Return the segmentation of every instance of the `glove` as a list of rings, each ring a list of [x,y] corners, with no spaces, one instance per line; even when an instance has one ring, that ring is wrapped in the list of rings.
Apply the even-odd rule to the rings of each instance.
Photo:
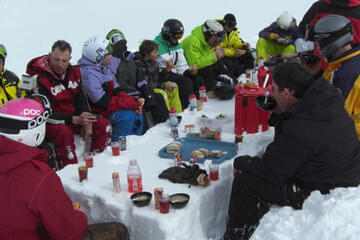
[[[117,95],[112,97],[110,102],[108,105],[107,111],[112,112],[123,109],[127,109],[136,110],[138,109],[140,105],[138,101],[136,100],[131,96],[130,96],[124,92],[121,92]]]
[[[207,175],[206,171],[202,169],[201,170],[197,164],[191,166],[184,164],[181,166],[171,167],[163,171],[159,176],[159,178],[167,179],[174,183],[186,183],[194,185],[200,185],[205,187],[209,185],[210,182]]]
[[[123,60],[124,60],[125,56],[125,54],[127,51],[127,45],[126,47],[127,41],[124,39],[119,41],[114,45],[112,47],[113,49],[112,56],[119,58]]]

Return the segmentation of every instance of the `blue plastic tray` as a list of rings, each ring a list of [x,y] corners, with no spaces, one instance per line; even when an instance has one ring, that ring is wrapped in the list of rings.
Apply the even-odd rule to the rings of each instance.
[[[238,148],[237,144],[217,140],[203,139],[195,137],[186,137],[177,139],[177,141],[181,142],[183,145],[181,152],[184,161],[190,161],[191,152],[197,149],[201,148],[205,148],[209,150],[209,151],[214,150],[221,150],[225,152],[223,156],[219,158],[209,158],[211,157],[197,159],[197,163],[203,163],[205,159],[210,159],[214,163],[219,164],[227,160],[231,159],[237,154]],[[173,159],[174,155],[166,152],[166,147],[168,144],[161,149],[160,148],[159,155],[160,157],[165,158]]]

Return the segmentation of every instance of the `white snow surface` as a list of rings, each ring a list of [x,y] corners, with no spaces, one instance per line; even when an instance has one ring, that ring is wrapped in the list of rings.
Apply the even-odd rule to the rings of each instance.
[[[53,42],[59,39],[64,39],[70,42],[73,48],[72,63],[75,64],[81,55],[82,44],[92,35],[105,34],[114,27],[123,30],[128,40],[129,49],[136,50],[143,39],[153,39],[159,32],[164,21],[169,18],[178,18],[184,23],[186,37],[193,28],[208,19],[221,17],[230,11],[236,15],[241,37],[255,47],[258,32],[273,21],[284,11],[288,11],[295,16],[298,22],[314,0],[291,1],[287,0],[259,1],[242,1],[228,0],[220,1],[208,0],[172,2],[163,0],[151,1],[126,1],[66,0],[58,1],[38,0],[34,1],[22,0],[0,0],[1,19],[0,23],[1,43],[5,44],[8,52],[6,67],[20,75],[24,73],[27,62],[34,57],[48,53]],[[157,231],[159,227],[165,230],[166,235],[157,239],[208,239],[201,231],[201,227],[211,224],[210,220],[215,214],[222,219],[217,219],[217,222],[225,222],[227,207],[228,197],[231,185],[232,159],[221,164],[220,173],[222,180],[213,184],[222,184],[223,192],[211,192],[211,186],[203,189],[198,187],[188,189],[178,184],[174,184],[152,177],[160,172],[154,172],[156,165],[165,168],[170,166],[170,160],[158,158],[157,151],[170,141],[168,124],[164,123],[148,131],[145,136],[128,136],[128,151],[122,154],[120,162],[110,156],[110,148],[95,157],[95,168],[104,169],[102,174],[92,175],[89,171],[89,180],[81,184],[77,182],[76,165],[70,166],[59,172],[59,176],[64,180],[64,186],[71,196],[75,196],[72,200],[86,203],[85,208],[91,208],[90,222],[96,219],[112,220],[119,215],[128,220],[141,222],[153,216],[156,211],[151,208],[132,208],[128,199],[128,193],[124,191],[115,196],[111,191],[111,178],[108,185],[100,185],[100,179],[108,178],[114,169],[120,171],[120,177],[125,176],[128,160],[132,158],[138,159],[143,173],[144,188],[149,191],[146,186],[161,185],[170,193],[187,192],[192,196],[187,208],[171,212],[160,222],[164,225],[146,225],[147,231]],[[327,195],[322,195],[316,191],[306,200],[302,210],[295,210],[289,207],[274,207],[263,217],[251,240],[298,240],[317,239],[328,240],[338,239],[355,240],[360,238],[360,188],[339,188],[333,190]],[[243,143],[239,144],[239,154],[261,155],[271,138],[272,131],[262,134],[246,135]],[[212,100],[204,106],[203,113],[213,117],[220,113],[234,114],[234,100],[226,101]],[[223,141],[234,141],[233,122],[223,126]],[[183,123],[193,123],[196,116],[186,110],[183,114]],[[194,208],[191,200],[202,197],[207,200],[203,201],[202,210]],[[204,214],[200,225],[193,225],[200,212]],[[149,239],[141,234],[142,229],[129,229],[137,232],[138,239]],[[87,195],[86,199],[76,199],[77,191]],[[225,226],[213,226],[213,231],[218,234]],[[126,189],[125,177],[122,181],[122,189]],[[96,192],[105,193],[100,197],[94,197]],[[212,201],[208,199],[222,199],[222,202]]]

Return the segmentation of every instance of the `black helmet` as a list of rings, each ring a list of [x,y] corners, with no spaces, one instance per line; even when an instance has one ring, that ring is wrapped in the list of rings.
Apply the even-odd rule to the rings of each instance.
[[[167,20],[166,20],[162,28],[162,35],[165,40],[170,40],[170,37],[172,37],[175,39],[181,39],[184,33],[184,29],[183,25],[179,20],[175,19],[169,19]]]
[[[225,74],[222,74],[216,77],[216,84],[215,91],[214,91],[216,95],[219,99],[226,100],[230,99],[234,96],[235,92],[235,86],[234,79],[231,77]]]
[[[342,47],[352,42],[353,38],[353,31],[351,21],[346,18],[342,16],[336,15],[328,15],[318,20],[314,26],[310,25],[307,31],[307,38],[310,40],[315,41],[319,43],[320,51],[323,56],[329,59],[333,53]]]

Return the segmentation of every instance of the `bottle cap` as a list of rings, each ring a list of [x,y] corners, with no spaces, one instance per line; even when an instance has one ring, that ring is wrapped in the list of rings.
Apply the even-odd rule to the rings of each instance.
[[[172,109],[168,112],[171,114],[175,114],[176,112],[176,110],[174,109]]]
[[[191,94],[190,93],[189,98],[196,98],[195,94]]]
[[[206,90],[206,87],[205,86],[201,86],[200,85],[199,90]]]
[[[135,159],[131,159],[130,161],[130,165],[137,165],[137,160]]]

